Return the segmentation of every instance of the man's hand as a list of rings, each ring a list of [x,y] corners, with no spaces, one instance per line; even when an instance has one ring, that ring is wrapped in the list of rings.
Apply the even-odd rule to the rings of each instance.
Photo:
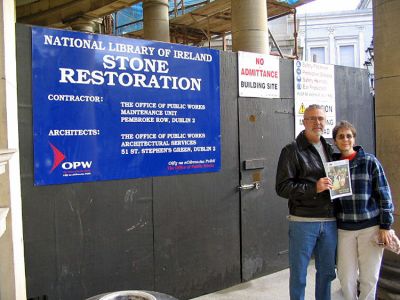
[[[318,180],[316,184],[316,192],[319,193],[320,193],[326,190],[331,189],[333,188],[331,179],[327,177],[323,177]]]

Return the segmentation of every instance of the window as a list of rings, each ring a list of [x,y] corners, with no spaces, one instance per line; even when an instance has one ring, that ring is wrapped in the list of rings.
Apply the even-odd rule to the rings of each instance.
[[[344,45],[339,47],[340,65],[352,67],[355,67],[354,46],[355,45]]]
[[[310,59],[312,62],[321,63],[325,63],[325,48],[323,47],[311,47],[310,50]]]

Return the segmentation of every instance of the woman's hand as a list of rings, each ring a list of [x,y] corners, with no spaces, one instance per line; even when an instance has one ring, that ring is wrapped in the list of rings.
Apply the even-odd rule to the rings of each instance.
[[[380,229],[379,232],[379,242],[384,243],[382,244],[387,245],[391,242],[392,238],[391,233],[390,235],[390,230]]]

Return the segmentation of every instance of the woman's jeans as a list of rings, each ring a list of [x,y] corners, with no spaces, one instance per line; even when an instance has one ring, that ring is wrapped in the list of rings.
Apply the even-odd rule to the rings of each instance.
[[[315,300],[331,300],[331,281],[336,278],[335,269],[335,263],[337,240],[337,234],[336,221],[310,222],[289,221],[289,256],[290,278],[290,300],[304,300],[306,282],[307,270],[313,252],[315,257],[316,277]]]

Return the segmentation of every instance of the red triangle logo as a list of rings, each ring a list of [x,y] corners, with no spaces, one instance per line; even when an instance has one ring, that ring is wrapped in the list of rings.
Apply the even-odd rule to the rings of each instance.
[[[53,165],[50,171],[51,174],[56,167],[66,158],[64,154],[52,144],[50,143],[49,143],[53,151]]]

